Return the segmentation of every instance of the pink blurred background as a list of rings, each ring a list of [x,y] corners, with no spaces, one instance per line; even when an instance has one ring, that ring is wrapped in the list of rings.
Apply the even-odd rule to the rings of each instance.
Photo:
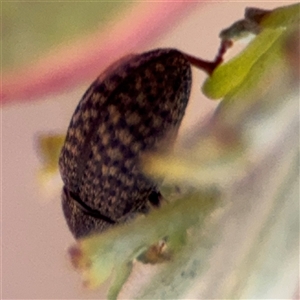
[[[80,277],[71,267],[67,257],[67,249],[74,241],[65,223],[60,206],[60,183],[55,184],[53,190],[48,192],[39,184],[38,171],[41,167],[35,143],[38,134],[50,132],[65,133],[74,108],[87,87],[97,74],[97,68],[92,66],[85,71],[84,76],[77,76],[76,85],[60,85],[58,90],[49,89],[53,94],[38,95],[38,102],[33,98],[16,99],[12,96],[1,109],[2,125],[2,206],[1,210],[2,218],[2,279],[2,299],[105,299],[105,287],[96,291],[89,291],[82,288]],[[287,2],[208,2],[195,4],[183,14],[177,13],[178,17],[171,19],[168,25],[162,21],[164,13],[160,16],[161,27],[155,36],[149,36],[138,44],[132,46],[134,50],[140,52],[159,47],[173,47],[204,59],[213,60],[219,46],[218,32],[242,17],[246,6],[252,6],[264,8],[272,8],[287,4]],[[180,134],[184,135],[196,124],[203,121],[218,103],[201,96],[200,87],[206,75],[198,70],[193,70],[193,87],[192,94]],[[117,39],[118,23],[123,24],[128,16],[125,10],[122,16],[121,12],[116,19],[113,33],[105,33]],[[115,48],[119,51],[116,56],[127,54],[128,48]],[[131,33],[132,28],[123,28],[123,32]],[[142,8],[137,5],[131,7],[131,11]],[[60,56],[62,65],[66,65]],[[58,49],[68,49],[66,46]],[[107,60],[114,58],[113,54]],[[153,23],[157,22],[153,17]]]

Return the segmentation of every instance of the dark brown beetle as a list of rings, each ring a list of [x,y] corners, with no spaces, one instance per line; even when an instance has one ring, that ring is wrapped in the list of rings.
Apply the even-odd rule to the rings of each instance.
[[[133,218],[137,213],[147,213],[152,206],[156,207],[160,205],[161,197],[156,183],[143,174],[140,165],[140,158],[143,153],[156,150],[161,142],[170,135],[175,136],[184,115],[190,94],[191,82],[191,69],[190,64],[186,56],[177,50],[173,49],[158,49],[139,55],[133,55],[125,57],[114,64],[98,77],[86,92],[77,107],[71,120],[59,161],[60,172],[64,183],[62,198],[62,205],[66,220],[71,231],[76,238],[80,238],[95,232],[100,232],[113,225],[125,222]]]

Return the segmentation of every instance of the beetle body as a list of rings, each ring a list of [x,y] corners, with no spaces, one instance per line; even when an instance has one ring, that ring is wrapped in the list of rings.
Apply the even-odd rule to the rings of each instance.
[[[142,172],[140,164],[140,158],[143,153],[156,150],[167,136],[176,134],[184,114],[189,99],[191,84],[191,70],[189,62],[182,53],[174,49],[158,49],[145,53],[126,57],[114,64],[98,77],[86,92],[77,107],[71,120],[59,161],[60,172],[64,183],[62,198],[62,205],[66,220],[71,231],[76,238],[83,237],[94,232],[100,232],[113,225],[125,222],[131,219],[138,213],[147,213],[152,206],[159,206],[160,196],[157,184]]]

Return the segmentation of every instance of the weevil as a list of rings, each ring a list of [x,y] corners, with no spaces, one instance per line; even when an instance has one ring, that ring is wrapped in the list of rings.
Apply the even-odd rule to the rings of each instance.
[[[147,152],[156,151],[164,140],[174,140],[187,106],[191,88],[191,64],[197,63],[195,59],[175,49],[158,49],[137,55],[130,55],[116,62],[100,75],[92,84],[83,96],[76,109],[71,120],[59,160],[59,166],[64,185],[62,193],[62,206],[66,221],[75,238],[80,238],[95,232],[101,232],[114,225],[129,221],[138,214],[146,214],[151,208],[160,206],[162,199],[157,182],[146,176],[141,167],[141,156]]]
[[[133,218],[138,213],[146,213],[153,207],[159,207],[161,200],[161,196],[157,184],[143,173],[140,164],[140,158],[143,153],[155,150],[165,137],[176,134],[184,114],[189,98],[191,86],[191,67],[186,57],[180,52],[174,49],[160,49],[137,55],[128,56],[116,62],[95,80],[83,96],[76,109],[71,120],[59,160],[59,166],[64,185],[62,195],[62,206],[67,223],[71,231],[76,238],[80,238],[95,232],[100,232],[113,225],[125,222]]]

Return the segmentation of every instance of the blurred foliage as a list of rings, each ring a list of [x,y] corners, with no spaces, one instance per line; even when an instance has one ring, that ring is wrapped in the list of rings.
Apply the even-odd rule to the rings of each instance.
[[[104,27],[122,15],[121,14],[131,3],[127,1],[98,2],[84,1],[77,2],[71,1],[41,1],[37,2],[19,1],[2,2],[2,67],[6,70],[28,64],[40,57],[47,51],[56,47],[60,44],[67,43],[70,41]],[[102,41],[94,41],[100,44]]]
[[[61,149],[65,139],[65,135],[61,134],[53,133],[49,133],[45,134],[40,132],[37,137],[35,143],[39,158],[41,161],[41,167],[38,171],[38,180],[41,187],[41,191],[44,195],[43,199],[53,199],[50,197],[57,196],[58,191],[60,194],[61,184],[61,179],[58,173],[58,160]]]
[[[58,166],[58,158],[63,144],[65,139],[65,135],[55,134],[51,134],[43,135],[45,134],[40,134],[37,139],[37,143],[39,155],[40,159],[41,157],[43,168],[43,172],[48,173],[52,173],[57,172]]]
[[[84,283],[88,288],[95,288],[110,276],[113,272],[115,276],[115,280],[111,287],[108,297],[115,300],[122,286],[129,276],[132,265],[132,261],[143,254],[149,247],[163,239],[167,240],[167,251],[171,260],[175,259],[175,255],[185,243],[186,233],[187,229],[196,224],[202,223],[215,206],[218,201],[218,192],[212,189],[209,191],[192,193],[178,201],[172,203],[154,212],[147,217],[147,222],[142,216],[128,224],[118,227],[117,230],[109,230],[100,235],[94,235],[82,241],[76,246],[70,249],[73,265],[82,272]],[[168,260],[168,256],[163,255]]]

